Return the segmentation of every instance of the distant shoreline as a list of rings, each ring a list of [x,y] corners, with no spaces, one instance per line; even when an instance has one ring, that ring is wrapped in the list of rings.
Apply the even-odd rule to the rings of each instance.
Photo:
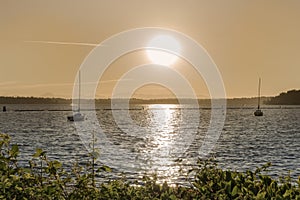
[[[77,101],[76,99],[53,98],[33,97],[8,97],[2,96],[0,99],[0,105],[13,104],[70,104]],[[133,98],[131,99],[125,99],[119,98],[121,99],[114,99],[113,101],[116,103],[124,103],[129,101],[131,105],[132,104],[179,104],[179,102],[185,104],[189,104],[190,100],[196,101],[200,104],[211,105],[211,99],[190,99],[186,98],[178,99],[172,98],[142,99]],[[300,90],[290,90],[279,95],[274,97],[261,97],[261,101],[263,105],[300,105]],[[241,106],[256,105],[257,103],[257,97],[252,97],[248,98],[242,97],[240,98],[227,98],[226,100],[228,105],[237,105]],[[112,100],[111,99],[94,99],[96,100],[81,99],[82,104],[94,102],[94,100],[96,104],[111,104]],[[223,99],[215,99],[216,101],[221,100],[225,100]]]
[[[54,98],[31,97],[0,97],[0,104],[71,104],[73,99]],[[184,104],[188,104],[192,101],[198,101],[198,103],[203,104],[209,104],[211,103],[211,99],[187,99],[189,98],[181,99],[167,99],[163,98],[159,99],[139,99],[134,98],[130,99],[114,99],[114,103],[124,103],[129,101],[131,105],[132,104],[179,104],[179,102],[183,103]],[[251,98],[229,98],[225,100],[228,102],[233,102],[244,105],[251,105],[256,104],[257,100],[256,96]],[[95,101],[96,104],[111,104],[112,100],[112,99],[94,99],[96,100],[81,99],[81,103],[83,104],[87,104]],[[266,101],[271,97],[262,97],[262,101]],[[214,99],[217,101],[223,100],[225,99]],[[74,99],[74,102],[79,101],[76,99]]]

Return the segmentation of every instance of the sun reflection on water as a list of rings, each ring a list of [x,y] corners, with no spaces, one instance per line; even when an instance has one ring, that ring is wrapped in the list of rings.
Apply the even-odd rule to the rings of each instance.
[[[173,182],[170,180],[178,176],[179,166],[174,162],[177,158],[172,153],[176,147],[174,142],[179,133],[178,131],[181,119],[181,110],[178,105],[170,104],[154,104],[148,106],[147,109],[148,113],[151,117],[150,123],[148,128],[151,129],[151,138],[152,148],[148,150],[148,157],[150,161],[148,166],[151,173],[156,173],[160,182],[166,181],[169,182]]]

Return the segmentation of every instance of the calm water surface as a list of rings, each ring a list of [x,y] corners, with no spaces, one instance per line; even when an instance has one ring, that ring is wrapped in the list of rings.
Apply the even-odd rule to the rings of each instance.
[[[199,151],[208,128],[210,121],[210,109],[198,109],[187,106],[173,105],[136,105],[129,111],[130,119],[135,124],[130,124],[123,109],[112,111],[109,106],[100,106],[96,112],[98,121],[91,121],[92,112],[84,111],[87,120],[83,124],[67,122],[66,118],[72,111],[28,111],[20,112],[12,111],[19,109],[46,110],[66,110],[71,108],[65,105],[9,105],[6,113],[0,112],[0,132],[11,134],[13,143],[18,143],[21,152],[20,157],[21,165],[27,165],[27,160],[30,159],[36,148],[41,148],[47,151],[50,158],[62,161],[66,167],[70,167],[75,162],[84,163],[88,160],[87,156],[93,133],[97,139],[96,147],[100,149],[101,156],[97,164],[105,164],[113,167],[113,176],[118,176],[123,172],[130,178],[137,178],[146,173],[157,173],[161,179],[173,183],[184,183],[184,177],[180,174],[180,169],[186,169],[194,165],[199,155]],[[264,117],[253,117],[253,109],[227,109],[225,124],[221,135],[212,152],[219,164],[222,168],[243,171],[255,168],[269,162],[273,163],[269,173],[275,177],[288,174],[289,169],[294,180],[300,175],[300,107],[271,108],[264,109]],[[118,123],[113,117],[112,112],[117,113]],[[183,110],[186,118],[182,119]],[[193,120],[200,116],[199,121]]]

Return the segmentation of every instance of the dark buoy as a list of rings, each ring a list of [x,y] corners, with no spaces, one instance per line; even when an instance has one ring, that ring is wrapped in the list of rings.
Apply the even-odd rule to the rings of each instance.
[[[6,112],[6,106],[3,106],[3,112]]]

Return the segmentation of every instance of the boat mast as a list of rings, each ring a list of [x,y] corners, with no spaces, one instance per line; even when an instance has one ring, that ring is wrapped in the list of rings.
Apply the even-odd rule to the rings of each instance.
[[[79,93],[78,106],[78,112],[80,112],[80,103],[81,89],[81,73],[79,69]]]
[[[260,92],[261,82],[261,78],[259,78],[258,91],[258,109],[260,109]]]

